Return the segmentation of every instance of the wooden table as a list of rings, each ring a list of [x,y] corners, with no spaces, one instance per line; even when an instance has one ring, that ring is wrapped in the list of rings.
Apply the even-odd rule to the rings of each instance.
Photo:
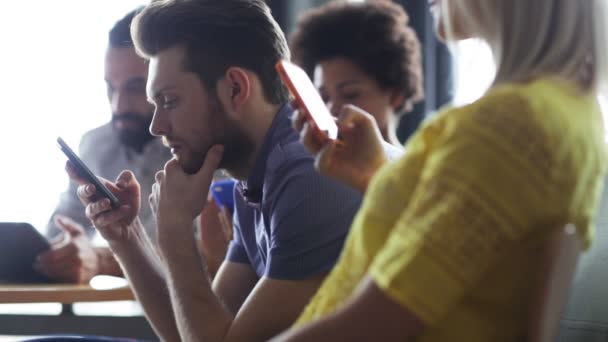
[[[90,302],[113,301],[134,300],[134,296],[131,290],[128,286],[106,289],[96,289],[88,285],[55,284],[29,285],[4,284],[0,286],[0,303],[4,304],[25,303],[55,303],[70,304],[78,302]]]
[[[10,314],[0,313],[0,337],[15,335],[79,334],[84,335],[98,335],[118,337],[131,337],[150,340],[156,340],[157,338],[146,320],[144,316],[87,316],[75,315],[72,308],[73,303],[88,302],[123,301],[134,300],[134,295],[129,287],[122,285],[117,287],[95,288],[89,285],[51,284],[22,285],[12,284],[0,284],[0,304],[51,303],[62,303],[62,312],[58,315],[44,315]]]

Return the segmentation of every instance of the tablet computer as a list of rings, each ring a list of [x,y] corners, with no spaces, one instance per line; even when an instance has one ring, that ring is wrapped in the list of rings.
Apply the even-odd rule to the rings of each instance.
[[[32,225],[25,223],[0,222],[0,283],[35,283],[52,282],[49,278],[34,271],[32,267],[38,255],[50,248],[49,242]]]

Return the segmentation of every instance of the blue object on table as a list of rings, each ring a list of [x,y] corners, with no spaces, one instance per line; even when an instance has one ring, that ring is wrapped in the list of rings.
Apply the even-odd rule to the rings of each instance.
[[[236,184],[236,181],[232,179],[224,179],[226,180],[215,181],[211,186],[211,192],[215,201],[220,208],[227,207],[231,214],[234,210],[234,188]]]

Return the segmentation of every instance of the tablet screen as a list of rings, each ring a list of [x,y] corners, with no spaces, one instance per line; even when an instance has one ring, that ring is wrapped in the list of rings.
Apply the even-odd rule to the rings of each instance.
[[[31,225],[27,223],[4,223],[0,222],[0,282],[5,283],[31,283],[52,282],[48,278],[34,271],[32,267],[38,254],[50,248],[48,241]]]

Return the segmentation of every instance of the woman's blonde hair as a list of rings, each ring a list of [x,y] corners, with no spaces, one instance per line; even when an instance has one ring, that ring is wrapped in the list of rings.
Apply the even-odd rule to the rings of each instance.
[[[466,24],[466,30],[488,42],[493,53],[496,65],[496,73],[494,85],[503,83],[520,82],[547,75],[560,77],[578,83],[584,90],[595,91],[604,86],[608,71],[606,67],[607,59],[606,0],[447,0],[446,3],[450,8],[442,15],[449,41],[450,32],[455,32],[451,17],[447,12],[458,13],[458,25]]]

